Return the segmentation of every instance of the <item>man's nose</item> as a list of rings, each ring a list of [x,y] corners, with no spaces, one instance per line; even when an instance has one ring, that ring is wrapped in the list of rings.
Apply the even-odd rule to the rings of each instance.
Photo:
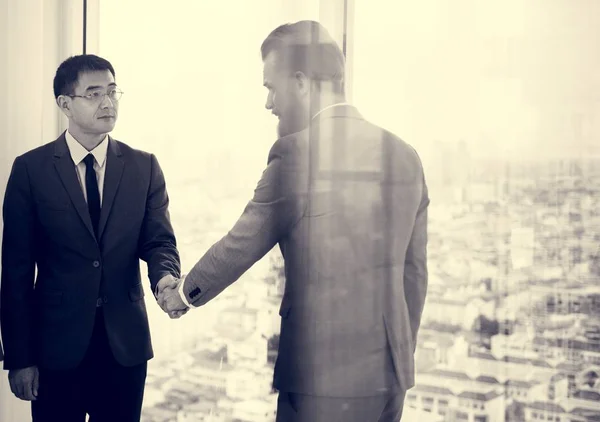
[[[273,95],[269,94],[266,101],[265,107],[267,110],[271,110],[273,109],[273,105],[272,96]]]
[[[107,94],[105,96],[104,94],[102,101],[101,100],[100,107],[103,108],[114,107],[114,104]]]

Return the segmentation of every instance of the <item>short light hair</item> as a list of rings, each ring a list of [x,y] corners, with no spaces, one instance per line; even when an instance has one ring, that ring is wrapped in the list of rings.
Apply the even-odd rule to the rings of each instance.
[[[282,69],[291,73],[300,72],[312,80],[318,82],[325,81],[333,83],[334,91],[344,93],[345,65],[345,57],[339,46],[324,27],[317,21],[304,20],[294,23],[281,25],[272,31],[263,42],[261,46],[261,53],[263,62],[270,53],[275,52],[278,62]]]

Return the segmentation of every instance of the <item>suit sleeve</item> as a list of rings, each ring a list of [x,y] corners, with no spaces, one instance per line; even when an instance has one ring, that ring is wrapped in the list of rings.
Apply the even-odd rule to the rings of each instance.
[[[186,277],[183,292],[190,303],[195,306],[201,306],[216,296],[234,282],[256,262],[272,249],[300,218],[302,214],[302,202],[298,194],[299,162],[291,156],[279,152],[281,146],[278,141],[271,150],[267,166],[255,189],[253,197],[246,206],[242,214],[229,233],[211,247],[195,265]]]
[[[6,189],[3,208],[3,219],[2,264],[0,302],[0,316],[5,353],[4,369],[18,369],[36,365],[34,350],[34,325],[32,316],[34,312],[35,243],[35,208],[32,201],[29,178],[26,165],[22,158],[18,157],[14,162]]]
[[[146,211],[141,230],[139,244],[139,257],[148,264],[148,273],[152,290],[154,293],[158,281],[163,277],[170,274],[177,278],[180,277],[180,259],[176,244],[176,240],[168,209],[169,199],[166,188],[166,184],[163,173],[155,156],[151,154],[151,176],[146,205]]]
[[[404,275],[404,288],[406,301],[408,308],[413,344],[413,351],[416,349],[417,335],[421,320],[424,305],[428,282],[427,255],[427,226],[429,199],[427,186],[423,177],[423,191],[410,241],[408,247],[405,260]]]

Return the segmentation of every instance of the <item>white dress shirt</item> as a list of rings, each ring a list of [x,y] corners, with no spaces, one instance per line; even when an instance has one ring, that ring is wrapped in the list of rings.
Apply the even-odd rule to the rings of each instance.
[[[197,307],[193,305],[188,301],[186,296],[183,290],[186,275],[183,275],[178,289],[179,294],[184,304],[189,308],[195,308]]]
[[[334,107],[343,106],[351,106],[351,104],[347,102],[341,102],[339,103],[332,104],[330,105],[325,107],[318,112],[313,116],[311,120],[314,119],[320,114],[326,110]]]
[[[178,291],[181,298],[183,302],[187,307],[192,308],[196,308],[195,306],[190,303],[185,295],[183,288],[184,288],[185,276],[184,276],[179,285]],[[334,107],[343,106],[350,106],[351,104],[347,102],[341,102],[339,103],[332,104],[330,105],[325,107],[318,112],[313,116],[311,120],[315,118],[320,114],[326,110]]]
[[[103,192],[108,144],[108,135],[91,151],[87,151],[67,130],[65,136],[67,145],[72,159],[75,165],[78,179],[83,192],[84,197],[87,203],[87,194],[85,181],[86,169],[86,163],[82,160],[90,153],[94,156],[95,160],[93,165],[96,175],[100,197],[100,204],[102,204]]]

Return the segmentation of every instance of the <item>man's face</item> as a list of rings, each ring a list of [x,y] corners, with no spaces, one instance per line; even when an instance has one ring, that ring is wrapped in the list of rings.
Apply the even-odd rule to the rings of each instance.
[[[274,115],[278,117],[279,121],[278,126],[278,136],[283,137],[290,134],[298,132],[306,128],[308,124],[309,104],[306,96],[303,96],[299,88],[297,79],[284,70],[284,66],[277,62],[277,57],[275,52],[270,52],[264,60],[263,79],[263,84],[269,90],[267,100],[265,106],[267,110],[271,110]]]
[[[72,95],[85,96],[91,95],[91,98],[69,97],[69,110],[63,110],[69,119],[69,129],[74,132],[89,134],[104,134],[113,131],[118,115],[118,101],[111,100],[108,95],[103,95],[108,93],[116,88],[115,80],[111,72],[107,70],[81,73]]]

